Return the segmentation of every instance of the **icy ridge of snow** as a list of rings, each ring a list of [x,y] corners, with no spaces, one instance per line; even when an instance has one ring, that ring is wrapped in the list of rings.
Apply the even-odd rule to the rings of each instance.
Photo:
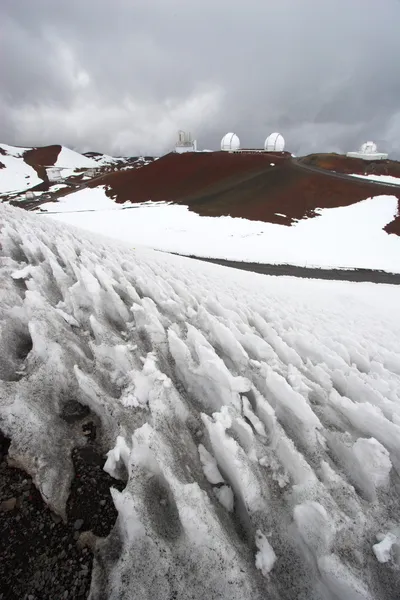
[[[265,277],[133,247],[46,220],[15,208],[0,206],[0,428],[11,438],[10,457],[29,472],[49,506],[64,517],[72,472],[71,449],[86,442],[79,422],[71,423],[64,416],[71,402],[89,407],[105,455],[107,472],[126,481],[124,491],[110,490],[119,516],[110,537],[98,541],[90,598],[116,600],[126,595],[143,600],[176,598],[243,600],[280,599],[345,600],[362,599],[391,600],[400,583],[399,525],[400,421],[400,287],[393,286]]]

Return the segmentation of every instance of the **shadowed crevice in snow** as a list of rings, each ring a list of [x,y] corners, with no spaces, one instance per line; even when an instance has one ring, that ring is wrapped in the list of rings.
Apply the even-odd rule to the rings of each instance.
[[[399,287],[268,278],[145,250],[137,250],[52,223],[17,210],[0,206],[3,221],[0,280],[0,357],[4,375],[0,381],[0,427],[11,440],[9,458],[28,472],[51,510],[67,519],[70,493],[82,493],[82,504],[89,513],[84,487],[76,479],[77,461],[106,455],[104,469],[117,518],[111,534],[96,543],[90,600],[120,600],[134,595],[140,600],[180,598],[242,600],[303,598],[309,600],[392,600],[388,586],[400,584],[400,510],[398,499],[400,464],[400,362],[398,308],[400,302]],[[95,463],[91,485],[96,486],[102,465]]]

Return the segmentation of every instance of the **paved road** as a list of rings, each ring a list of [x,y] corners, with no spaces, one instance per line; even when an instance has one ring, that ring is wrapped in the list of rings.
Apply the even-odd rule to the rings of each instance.
[[[370,184],[374,186],[378,185],[379,186],[395,188],[400,194],[400,183],[398,184],[391,183],[377,180],[361,178],[346,174],[324,169],[307,164],[301,161],[301,159],[292,159],[293,166],[301,169],[313,172],[335,178],[345,180],[352,183],[360,183]]]
[[[382,271],[363,269],[348,270],[334,269],[324,269],[304,267],[282,264],[278,265],[268,264],[252,263],[237,261],[231,261],[222,259],[204,258],[193,256],[185,256],[189,258],[202,261],[229,267],[268,275],[281,276],[291,276],[303,278],[360,282],[367,282],[400,285],[400,274],[390,273]]]

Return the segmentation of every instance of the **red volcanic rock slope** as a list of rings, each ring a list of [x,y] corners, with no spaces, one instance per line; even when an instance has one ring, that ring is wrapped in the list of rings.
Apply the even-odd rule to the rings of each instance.
[[[97,181],[95,185],[106,185],[108,189],[108,195],[118,202],[124,202],[128,200],[135,202],[154,201],[179,201],[193,197],[217,186],[227,186],[236,184],[245,178],[272,168],[269,163],[287,159],[286,155],[282,155],[278,158],[267,157],[264,153],[256,154],[234,154],[219,152],[207,152],[203,153],[168,154],[156,160],[145,168],[137,171],[129,170],[109,174]]]
[[[47,180],[45,166],[51,166],[55,164],[61,149],[61,145],[50,145],[52,146],[39,147],[30,149],[24,152],[23,157],[24,161],[33,168],[35,169],[39,177],[44,180]]]
[[[289,225],[296,220],[316,216],[315,209],[347,206],[373,196],[382,195],[396,195],[400,200],[400,190],[381,184],[374,184],[362,179],[339,179],[324,173],[313,172],[305,169],[288,154],[255,154],[214,152],[206,153],[169,154],[139,170],[130,170],[107,174],[88,186],[105,185],[109,196],[120,202],[168,201],[188,205],[190,209],[203,216],[230,216]],[[398,217],[385,228],[388,233],[400,234],[400,218]]]

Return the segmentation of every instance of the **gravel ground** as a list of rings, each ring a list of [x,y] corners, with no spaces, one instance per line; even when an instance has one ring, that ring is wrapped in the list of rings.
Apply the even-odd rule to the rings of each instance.
[[[73,452],[75,475],[67,508],[67,525],[48,509],[29,477],[23,472],[8,465],[7,456],[9,441],[0,434],[0,600],[55,600],[87,598],[90,589],[94,536],[106,537],[114,525],[117,515],[109,490],[112,485],[120,490],[124,488],[124,483],[115,480],[102,470],[104,459],[96,450],[95,429],[93,423],[87,423],[88,446]]]

